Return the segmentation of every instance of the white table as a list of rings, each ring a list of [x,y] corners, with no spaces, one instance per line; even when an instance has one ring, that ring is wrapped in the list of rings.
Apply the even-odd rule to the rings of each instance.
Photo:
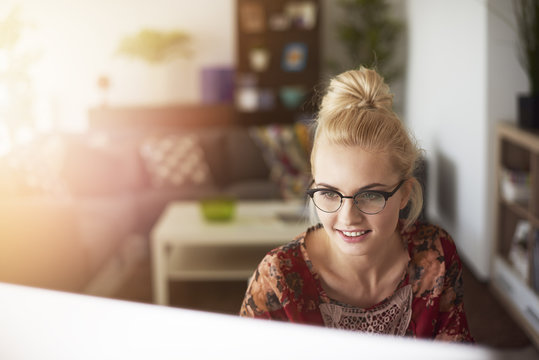
[[[276,201],[241,201],[237,203],[235,219],[229,222],[209,222],[202,218],[199,202],[173,202],[168,205],[151,232],[152,266],[154,301],[158,304],[167,305],[169,300],[168,287],[168,280],[233,280],[248,279],[266,252],[272,248],[288,242],[306,230],[308,225],[306,219],[282,220],[282,215],[289,217],[304,215],[304,203],[296,201],[289,202],[274,200]]]

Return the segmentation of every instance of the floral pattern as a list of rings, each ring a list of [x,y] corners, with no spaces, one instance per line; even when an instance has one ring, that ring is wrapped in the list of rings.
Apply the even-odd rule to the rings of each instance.
[[[410,284],[412,289],[412,314],[405,336],[460,342],[473,342],[464,312],[462,282],[462,265],[452,238],[444,230],[437,226],[418,222],[401,232],[402,239],[407,244],[410,257],[406,275],[397,288],[399,289]],[[320,304],[337,303],[343,305],[328,297],[322,287],[319,276],[314,270],[308,256],[304,242],[306,234],[322,226],[318,225],[309,229],[289,243],[269,252],[260,263],[251,280],[240,311],[240,316],[261,318],[324,326],[324,322],[320,309]],[[378,308],[382,302],[362,311]]]

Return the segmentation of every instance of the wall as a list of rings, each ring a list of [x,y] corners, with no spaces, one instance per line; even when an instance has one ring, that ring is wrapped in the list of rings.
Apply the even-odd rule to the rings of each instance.
[[[36,121],[42,125],[77,129],[85,126],[87,109],[102,102],[102,97],[98,90],[97,79],[100,75],[107,75],[111,81],[111,86],[107,99],[110,104],[153,104],[187,102],[195,102],[200,99],[199,72],[201,67],[219,65],[232,66],[234,62],[234,27],[235,21],[234,0],[199,0],[195,2],[188,0],[115,0],[98,2],[87,0],[72,1],[56,0],[3,0],[0,4],[0,19],[5,17],[14,4],[20,4],[23,18],[34,26],[25,35],[25,47],[42,53],[33,73],[35,92]],[[188,31],[192,35],[194,56],[188,60],[180,60],[167,65],[150,66],[137,60],[119,57],[115,53],[118,43],[124,36],[136,33],[145,26],[165,30],[179,29]]]
[[[523,79],[516,62],[513,31],[490,7],[500,11],[511,19],[511,4],[500,0],[488,2],[482,1],[455,0],[451,2],[440,0],[408,0],[409,44],[406,120],[427,152],[429,163],[429,191],[428,214],[452,234],[462,257],[480,278],[486,279],[489,274],[493,219],[494,169],[493,135],[495,124],[501,119],[514,118],[516,111],[514,107],[515,90],[522,87]]]

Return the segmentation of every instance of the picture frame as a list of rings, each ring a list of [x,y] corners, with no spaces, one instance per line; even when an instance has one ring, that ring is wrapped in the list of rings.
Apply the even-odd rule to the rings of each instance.
[[[260,33],[266,30],[266,26],[265,11],[263,5],[260,1],[245,1],[240,4],[239,14],[240,16],[240,25],[243,32],[248,33]]]
[[[302,1],[291,2],[286,5],[284,12],[289,19],[290,23],[292,27],[298,29],[311,30],[316,27],[317,19],[317,11],[318,11],[316,3],[313,1],[306,0]]]
[[[306,44],[301,42],[295,42],[285,45],[283,50],[282,61],[282,70],[289,72],[297,72],[302,71],[306,68],[308,53],[308,48]]]

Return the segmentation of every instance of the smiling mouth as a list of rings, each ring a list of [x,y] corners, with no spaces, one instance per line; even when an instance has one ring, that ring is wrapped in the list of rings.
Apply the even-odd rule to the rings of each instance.
[[[356,237],[361,236],[371,231],[369,230],[366,230],[362,231],[357,231],[351,232],[345,231],[341,231],[345,236],[350,237]]]

